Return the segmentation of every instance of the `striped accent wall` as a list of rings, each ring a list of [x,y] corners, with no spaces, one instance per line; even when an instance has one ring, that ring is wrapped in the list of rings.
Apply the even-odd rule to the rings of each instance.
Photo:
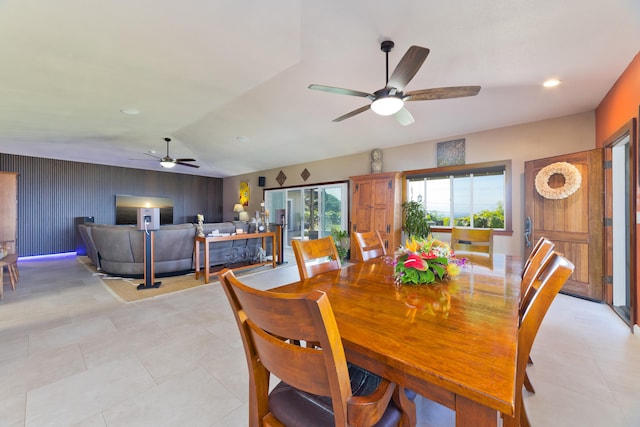
[[[0,153],[0,171],[18,172],[18,233],[17,247],[19,256],[28,256],[72,252],[76,250],[76,217],[94,216],[96,223],[115,224],[115,194],[142,196],[168,197],[174,201],[174,223],[193,222],[196,214],[203,213],[207,222],[218,222],[222,220],[223,179],[160,171],[154,171],[7,154]]]

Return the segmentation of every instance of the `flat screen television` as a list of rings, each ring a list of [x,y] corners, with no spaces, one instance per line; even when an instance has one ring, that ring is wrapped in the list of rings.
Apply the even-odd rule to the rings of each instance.
[[[159,208],[160,214],[160,225],[173,224],[173,203],[172,199],[164,197],[134,196],[130,195],[115,195],[116,215],[115,225],[137,225],[137,212],[138,208]]]

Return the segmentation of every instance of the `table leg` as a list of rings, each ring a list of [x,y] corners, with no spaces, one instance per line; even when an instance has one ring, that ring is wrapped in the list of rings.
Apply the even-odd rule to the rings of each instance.
[[[276,268],[276,262],[279,261],[279,256],[278,249],[279,245],[278,240],[275,234],[271,236],[272,242],[272,268]]]
[[[0,264],[0,300],[4,299],[3,298],[3,284],[4,266],[6,264],[2,263],[4,264]]]
[[[497,411],[479,403],[462,396],[458,395],[456,397],[456,426],[459,427],[471,426],[478,427],[496,427],[498,424],[498,418],[499,416]]]
[[[199,250],[200,242],[197,240],[195,240],[194,247],[194,251],[195,271],[195,279],[197,280],[199,279],[200,267],[200,259]]]
[[[209,253],[209,246],[210,246],[208,242],[204,242],[204,265],[205,279],[205,283],[209,283],[210,274]]]

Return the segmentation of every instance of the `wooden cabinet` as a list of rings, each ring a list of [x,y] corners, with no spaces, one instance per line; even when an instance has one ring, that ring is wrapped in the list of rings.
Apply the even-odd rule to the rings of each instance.
[[[15,253],[17,240],[17,178],[18,174],[13,172],[0,172],[0,246],[4,246],[8,249],[8,253]]]
[[[352,184],[351,213],[351,232],[363,232],[375,230],[380,232],[388,254],[392,254],[400,245],[402,221],[402,174],[398,172],[393,172],[350,177]],[[358,260],[355,251],[351,251],[352,259]],[[352,246],[357,244],[352,235],[351,242]]]

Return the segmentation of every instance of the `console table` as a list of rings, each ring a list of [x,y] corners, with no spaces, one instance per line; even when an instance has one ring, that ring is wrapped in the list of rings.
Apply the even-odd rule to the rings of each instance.
[[[262,247],[266,249],[266,238],[271,238],[273,251],[272,257],[272,261],[260,262],[255,263],[232,268],[238,270],[257,267],[270,264],[275,268],[278,255],[278,248],[276,232],[263,232],[261,233],[245,233],[226,236],[204,236],[202,237],[196,236],[194,242],[195,268],[195,277],[197,281],[200,276],[200,243],[204,243],[204,271],[205,283],[209,283],[210,276],[217,274],[210,271],[209,258],[209,247],[211,243],[226,241],[253,239],[262,239]]]

